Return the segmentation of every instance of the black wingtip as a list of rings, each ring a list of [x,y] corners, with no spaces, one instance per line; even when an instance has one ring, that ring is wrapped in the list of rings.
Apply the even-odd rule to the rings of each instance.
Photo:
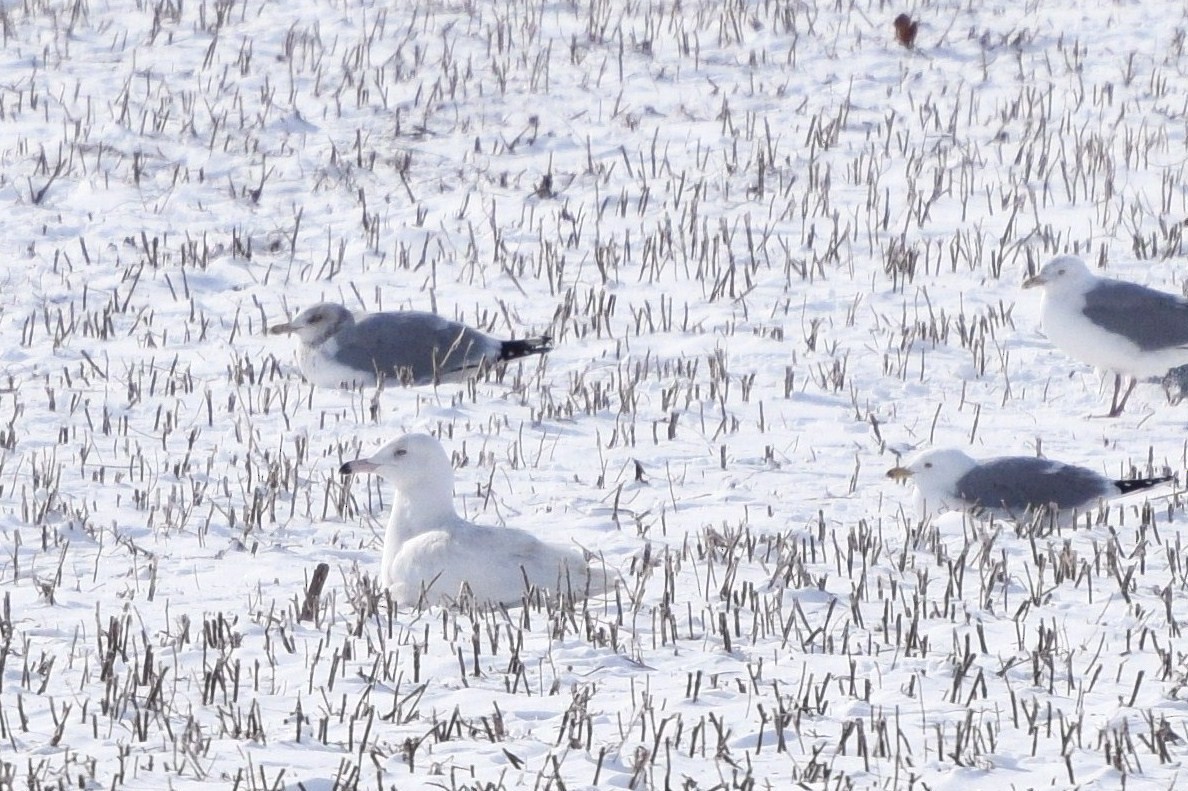
[[[509,340],[503,342],[500,352],[500,361],[512,360],[535,354],[543,354],[552,350],[552,337],[547,334],[536,338]]]
[[[1127,494],[1132,492],[1146,489],[1157,485],[1163,483],[1174,480],[1174,476],[1160,476],[1162,477],[1142,478],[1112,481],[1122,494]]]

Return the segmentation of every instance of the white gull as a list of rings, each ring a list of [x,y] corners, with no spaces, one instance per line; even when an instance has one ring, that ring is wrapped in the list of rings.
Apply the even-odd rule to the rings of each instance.
[[[519,529],[480,526],[465,520],[456,513],[452,502],[453,468],[439,441],[430,435],[415,433],[398,437],[371,456],[342,464],[340,474],[374,473],[395,484],[396,494],[386,527],[379,580],[390,588],[400,607],[454,602],[469,594],[476,602],[521,603],[529,585],[555,595],[582,597],[602,590],[600,575],[592,572],[581,550],[548,544]]]

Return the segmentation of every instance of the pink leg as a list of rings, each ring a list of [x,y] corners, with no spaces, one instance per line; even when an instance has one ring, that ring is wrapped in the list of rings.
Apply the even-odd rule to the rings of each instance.
[[[1111,408],[1107,417],[1117,417],[1121,415],[1125,407],[1126,403],[1137,383],[1137,378],[1131,377],[1129,385],[1122,396],[1121,401],[1117,400],[1121,389],[1122,375],[1116,374]]]

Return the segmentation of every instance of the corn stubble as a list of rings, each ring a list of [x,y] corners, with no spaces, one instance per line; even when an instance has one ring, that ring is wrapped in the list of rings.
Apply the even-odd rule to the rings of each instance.
[[[94,5],[29,3],[0,12],[4,52],[40,63],[0,91],[7,187],[31,220],[4,283],[15,299],[2,313],[14,349],[0,394],[0,788],[130,787],[198,780],[240,789],[399,787],[410,778],[444,788],[560,788],[611,782],[631,788],[926,788],[948,767],[991,771],[1008,755],[1034,759],[1036,785],[1144,776],[1182,760],[1183,727],[1174,707],[1188,684],[1188,662],[1178,650],[1186,568],[1180,498],[1116,506],[1071,530],[1045,526],[921,521],[879,492],[878,471],[897,446],[950,439],[998,444],[1024,416],[1036,422],[1019,440],[1039,449],[1058,415],[1096,399],[1093,379],[1053,356],[1037,375],[1014,285],[1055,251],[1158,265],[1183,253],[1184,179],[1170,126],[1139,119],[1180,112],[1182,31],[1154,59],[1135,53],[1104,70],[1089,42],[930,6],[924,38],[911,18],[887,31],[885,8],[766,3],[433,3],[277,20],[266,6],[204,1],[126,7],[119,23]],[[333,471],[401,426],[433,430],[452,449],[467,516],[573,534],[617,582],[603,598],[527,590],[519,608],[462,600],[451,610],[394,601],[375,578],[385,493],[377,480],[346,489]],[[322,394],[297,378],[287,350],[262,339],[266,326],[316,295],[372,310],[424,308],[509,337],[548,328],[558,347],[546,358],[501,367],[461,386]],[[1185,468],[1185,447],[1134,427],[1100,425],[1085,444],[1142,452],[1119,475]],[[111,195],[113,221],[93,222],[70,199],[79,190]],[[856,55],[878,59],[885,81],[855,79],[838,65]],[[117,88],[103,94],[82,49],[111,63]],[[955,50],[968,60],[962,77],[937,76]]]

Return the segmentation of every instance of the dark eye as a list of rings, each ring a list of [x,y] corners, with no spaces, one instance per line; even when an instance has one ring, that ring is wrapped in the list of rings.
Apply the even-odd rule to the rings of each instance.
[[[407,455],[407,450],[404,448],[397,448],[395,451],[395,456],[400,457]]]
[[[1065,274],[1066,269],[1060,268],[1057,273],[1058,275],[1062,275]]]
[[[931,462],[926,462],[923,466],[927,469],[933,468],[931,467],[933,466]]]

